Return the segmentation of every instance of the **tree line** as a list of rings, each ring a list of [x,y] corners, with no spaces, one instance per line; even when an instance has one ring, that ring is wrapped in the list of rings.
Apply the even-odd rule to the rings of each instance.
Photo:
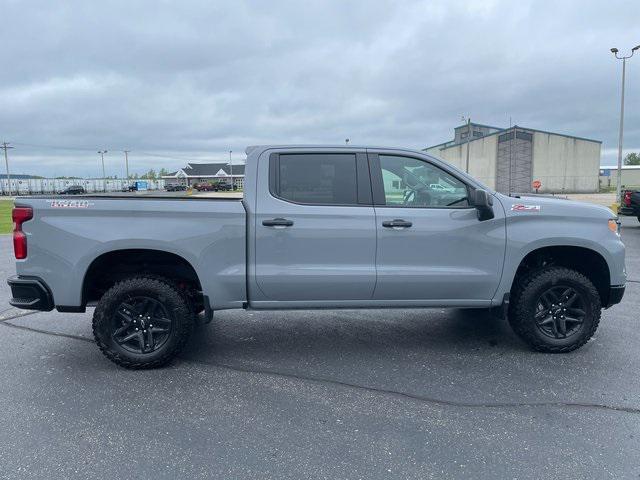
[[[624,164],[627,165],[640,165],[640,154],[633,152],[625,156],[624,160]]]

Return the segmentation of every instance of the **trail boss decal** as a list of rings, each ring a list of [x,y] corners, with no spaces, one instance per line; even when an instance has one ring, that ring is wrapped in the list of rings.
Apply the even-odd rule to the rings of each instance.
[[[49,201],[51,208],[87,208],[95,204],[86,200],[51,200]]]
[[[542,206],[538,205],[516,204],[515,204],[511,206],[511,211],[524,212],[540,212]]]

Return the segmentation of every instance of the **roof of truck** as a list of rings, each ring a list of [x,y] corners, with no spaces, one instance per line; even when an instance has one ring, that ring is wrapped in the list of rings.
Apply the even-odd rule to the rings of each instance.
[[[415,149],[400,147],[378,146],[374,145],[336,144],[275,144],[271,145],[254,145],[246,147],[245,152],[248,155],[257,150],[263,151],[269,149],[298,148],[321,149],[325,148],[328,149],[354,149],[361,150],[366,149],[389,150],[393,150],[418,153],[423,155],[426,153],[419,149]]]

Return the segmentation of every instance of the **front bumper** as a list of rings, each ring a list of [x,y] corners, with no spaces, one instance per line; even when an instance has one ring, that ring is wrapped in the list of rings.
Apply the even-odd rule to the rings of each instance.
[[[7,280],[12,292],[12,297],[9,302],[13,307],[29,310],[51,311],[54,307],[53,298],[49,289],[45,283],[40,279],[36,277],[30,277],[12,276]]]
[[[610,288],[608,300],[605,308],[608,308],[615,304],[620,303],[623,297],[625,290],[625,284],[620,286],[611,286]]]

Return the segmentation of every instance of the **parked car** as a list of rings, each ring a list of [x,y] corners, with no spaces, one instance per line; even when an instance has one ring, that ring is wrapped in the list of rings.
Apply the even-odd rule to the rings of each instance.
[[[133,192],[138,190],[137,184],[135,183],[132,184],[123,186],[121,191],[124,192]]]
[[[198,191],[217,191],[214,185],[207,183],[204,183],[200,184],[196,184],[192,187],[194,188]]]
[[[196,321],[209,322],[216,309],[288,309],[444,307],[493,309],[506,315],[515,332],[533,349],[545,352],[569,352],[587,343],[597,329],[602,311],[621,301],[625,287],[624,247],[615,217],[609,209],[591,204],[539,197],[507,196],[491,190],[464,172],[428,154],[409,150],[349,147],[260,147],[248,147],[244,199],[218,198],[89,197],[71,200],[20,196],[13,211],[16,275],[8,280],[12,293],[11,306],[32,310],[81,312],[94,304],[93,331],[97,345],[110,360],[129,369],[155,367],[167,363],[185,346]],[[439,192],[430,188],[430,183],[450,184],[453,191]],[[410,173],[412,179],[399,194],[396,185]]]
[[[635,216],[640,222],[640,191],[632,189],[622,189],[621,193],[620,206],[618,210],[618,214],[624,216]]]
[[[86,192],[84,188],[80,185],[72,185],[58,192],[61,195],[72,195],[85,194]]]
[[[451,187],[439,184],[431,184],[429,185],[430,189],[435,190],[443,191],[444,192],[455,193],[455,189]]]
[[[231,191],[231,185],[227,183],[218,183],[214,184],[214,191]]]
[[[186,186],[185,185],[177,184],[169,184],[165,186],[165,190],[168,191],[184,191],[186,190]]]

